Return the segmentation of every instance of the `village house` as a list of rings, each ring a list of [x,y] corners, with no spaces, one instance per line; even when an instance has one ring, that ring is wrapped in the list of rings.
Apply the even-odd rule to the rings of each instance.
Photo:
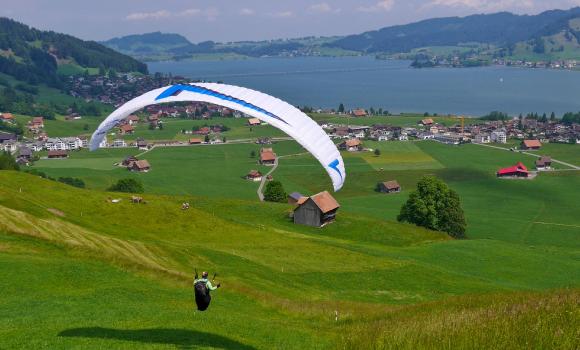
[[[452,145],[459,145],[464,137],[459,134],[453,133],[447,133],[443,134],[439,133],[439,134],[434,135],[434,140],[435,140],[442,143]]]
[[[127,123],[132,126],[138,123],[139,123],[140,119],[137,115],[130,115],[127,119]]]
[[[425,118],[427,119],[422,119],[419,124],[423,125],[424,126],[432,126],[434,123],[433,119],[429,118]]]
[[[525,150],[536,150],[540,149],[542,145],[540,141],[538,140],[524,140],[521,145],[521,148]]]
[[[112,147],[127,147],[127,143],[122,139],[115,139],[113,142]]]
[[[491,132],[490,138],[492,142],[505,144],[506,142],[507,144],[507,136],[505,131],[496,131],[498,130]]]
[[[421,133],[417,134],[417,138],[421,140],[429,140],[434,139],[435,135],[433,133],[429,132],[419,132]]]
[[[288,195],[288,204],[295,205],[297,205],[298,202],[304,198],[304,200],[307,198],[300,193],[298,192],[294,192]]]
[[[47,157],[50,159],[61,159],[68,158],[68,152],[65,150],[49,150],[48,153]]]
[[[253,182],[258,182],[262,181],[262,173],[256,170],[251,170],[245,177],[246,180],[255,181]]]
[[[364,138],[366,134],[370,129],[370,127],[368,126],[349,126],[348,128],[349,136],[356,138]]]
[[[249,126],[257,126],[261,125],[261,120],[257,118],[249,118],[247,122]]]
[[[367,116],[367,114],[366,110],[362,109],[356,109],[351,112],[352,116],[357,117],[363,117]]]
[[[128,156],[122,161],[121,165],[127,167],[131,167],[134,162],[138,161],[138,159],[134,156]]]
[[[260,151],[260,164],[271,166],[269,165],[274,165],[276,161],[276,154],[274,153],[272,148],[262,148]]]
[[[510,167],[501,169],[496,173],[497,177],[515,177],[526,178],[529,176],[529,172],[527,168],[523,163],[519,162],[514,166]]]
[[[552,162],[551,157],[545,156],[543,156],[538,159],[535,162],[536,169],[540,171],[543,170],[550,170],[551,168],[551,164]]]
[[[136,143],[136,147],[141,150],[146,150],[148,149],[148,145],[147,141],[141,138],[139,139],[138,139]]]
[[[44,127],[44,118],[42,117],[34,117],[31,122],[31,125],[36,129],[43,129]]]
[[[69,113],[65,118],[65,120],[69,121],[74,120],[78,120],[82,119],[82,118],[79,113]]]
[[[138,160],[131,163],[131,164],[128,168],[128,170],[132,171],[141,172],[147,172],[149,171],[151,167],[148,161],[146,160]]]
[[[315,227],[322,227],[335,220],[336,214],[341,205],[326,191],[324,191],[313,196],[301,198],[297,203],[298,207],[294,210],[293,217],[294,223],[304,225]]]
[[[401,192],[401,187],[397,181],[395,180],[390,180],[392,181],[382,182],[377,185],[378,192],[385,193],[396,193]]]
[[[15,141],[6,141],[0,144],[0,151],[4,151],[10,153],[15,153],[18,148],[18,143]]]
[[[13,115],[10,113],[1,113],[0,116],[0,121],[1,121],[12,124],[15,123],[15,119]]]
[[[12,141],[16,141],[17,139],[17,135],[13,133],[10,133],[0,132],[0,144],[5,142]]]
[[[489,134],[480,133],[482,134],[478,134],[473,138],[473,142],[475,143],[482,144],[486,144],[491,142],[491,138]]]
[[[358,139],[348,139],[339,144],[338,148],[341,150],[345,150],[351,152],[362,151],[363,147],[362,146],[362,142]]]
[[[129,134],[133,134],[134,130],[133,126],[128,124],[124,124],[119,126],[119,133],[122,135]]]
[[[337,138],[348,138],[349,136],[349,128],[347,127],[335,127],[332,132],[332,136],[336,137]]]
[[[199,138],[190,138],[188,142],[190,145],[201,144],[203,143],[203,140]]]

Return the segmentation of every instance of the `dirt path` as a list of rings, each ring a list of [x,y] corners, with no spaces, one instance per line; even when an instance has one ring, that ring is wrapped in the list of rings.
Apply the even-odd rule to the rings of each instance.
[[[279,164],[279,159],[302,155],[309,154],[309,152],[301,152],[303,153],[292,154],[276,157],[275,163],[274,164],[270,171],[265,175],[263,177],[259,187],[257,191],[258,197],[260,201],[264,201],[263,188],[264,187],[267,180],[267,177],[273,173],[277,168]]]

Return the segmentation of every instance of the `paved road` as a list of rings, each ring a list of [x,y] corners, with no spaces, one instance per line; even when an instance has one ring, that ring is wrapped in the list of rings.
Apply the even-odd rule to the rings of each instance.
[[[572,164],[557,160],[553,158],[552,157],[552,162],[558,163],[562,165],[564,165],[571,168],[575,170],[580,170],[580,166],[577,166]],[[473,143],[476,145],[478,145],[497,149],[511,152],[511,150],[503,147],[486,144]],[[538,154],[530,153],[531,152],[519,151],[519,150],[515,152],[517,152],[523,154],[524,154],[538,158],[539,156]]]

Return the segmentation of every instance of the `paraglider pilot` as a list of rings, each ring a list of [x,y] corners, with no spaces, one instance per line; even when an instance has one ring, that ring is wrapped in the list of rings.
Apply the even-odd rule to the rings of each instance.
[[[205,270],[202,274],[202,278],[198,278],[197,271],[194,280],[194,287],[195,299],[197,307],[199,311],[205,311],[209,306],[211,299],[210,291],[213,291],[219,288],[222,285],[219,283],[214,287],[211,282],[208,278],[208,274]]]

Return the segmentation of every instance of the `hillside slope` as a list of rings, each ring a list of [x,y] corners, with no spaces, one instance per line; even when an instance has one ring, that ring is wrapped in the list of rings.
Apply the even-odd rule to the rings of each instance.
[[[146,65],[130,57],[117,52],[93,41],[84,41],[69,35],[57,33],[50,31],[41,31],[10,19],[1,17],[0,22],[0,73],[4,73],[12,76],[19,80],[26,81],[33,84],[41,82],[55,86],[59,84],[58,71],[59,65],[75,65],[84,68],[95,68],[112,69],[122,72],[136,72],[147,73]]]
[[[493,243],[450,241],[445,235],[395,223],[348,215],[323,230],[290,225],[285,217],[289,207],[235,200],[145,195],[148,204],[129,204],[129,195],[83,190],[20,173],[0,171],[0,262],[5,268],[0,271],[0,287],[6,293],[0,305],[0,346],[11,348],[41,347],[62,348],[211,347],[233,349],[273,348],[392,348],[438,347],[442,343],[517,348],[526,346],[574,348],[578,326],[576,289],[549,294],[509,293],[457,298],[462,294],[564,286],[577,279],[570,271],[577,271],[577,264],[550,252],[507,248]],[[217,271],[224,288],[215,293],[211,310],[203,314],[194,312],[190,286],[193,267]],[[470,246],[481,245],[478,249],[480,257],[500,261],[508,255],[515,266],[505,266],[486,276],[474,270],[478,261],[463,269]],[[563,277],[557,284],[546,284],[547,275],[538,274],[526,280],[516,276],[549,265],[559,265],[550,271]],[[368,229],[393,237],[378,243],[368,237]],[[460,265],[452,265],[436,251],[443,247]],[[507,327],[520,337],[497,337],[499,331]],[[189,200],[193,208],[184,212],[178,207],[183,200]],[[118,204],[107,203],[107,196],[123,199]],[[529,327],[529,320],[539,320],[538,327]]]
[[[543,36],[552,35],[569,28],[568,21],[580,16],[580,8],[576,7],[567,11],[559,10],[548,11],[534,16],[522,15],[516,15],[509,13],[501,13],[461,17],[436,18],[406,25],[394,26],[350,36],[340,39],[327,45],[344,49],[368,52],[385,52],[390,53],[407,52],[413,49],[429,46],[454,46],[464,43],[470,43],[475,42],[505,46]],[[578,31],[571,30],[576,35]]]

